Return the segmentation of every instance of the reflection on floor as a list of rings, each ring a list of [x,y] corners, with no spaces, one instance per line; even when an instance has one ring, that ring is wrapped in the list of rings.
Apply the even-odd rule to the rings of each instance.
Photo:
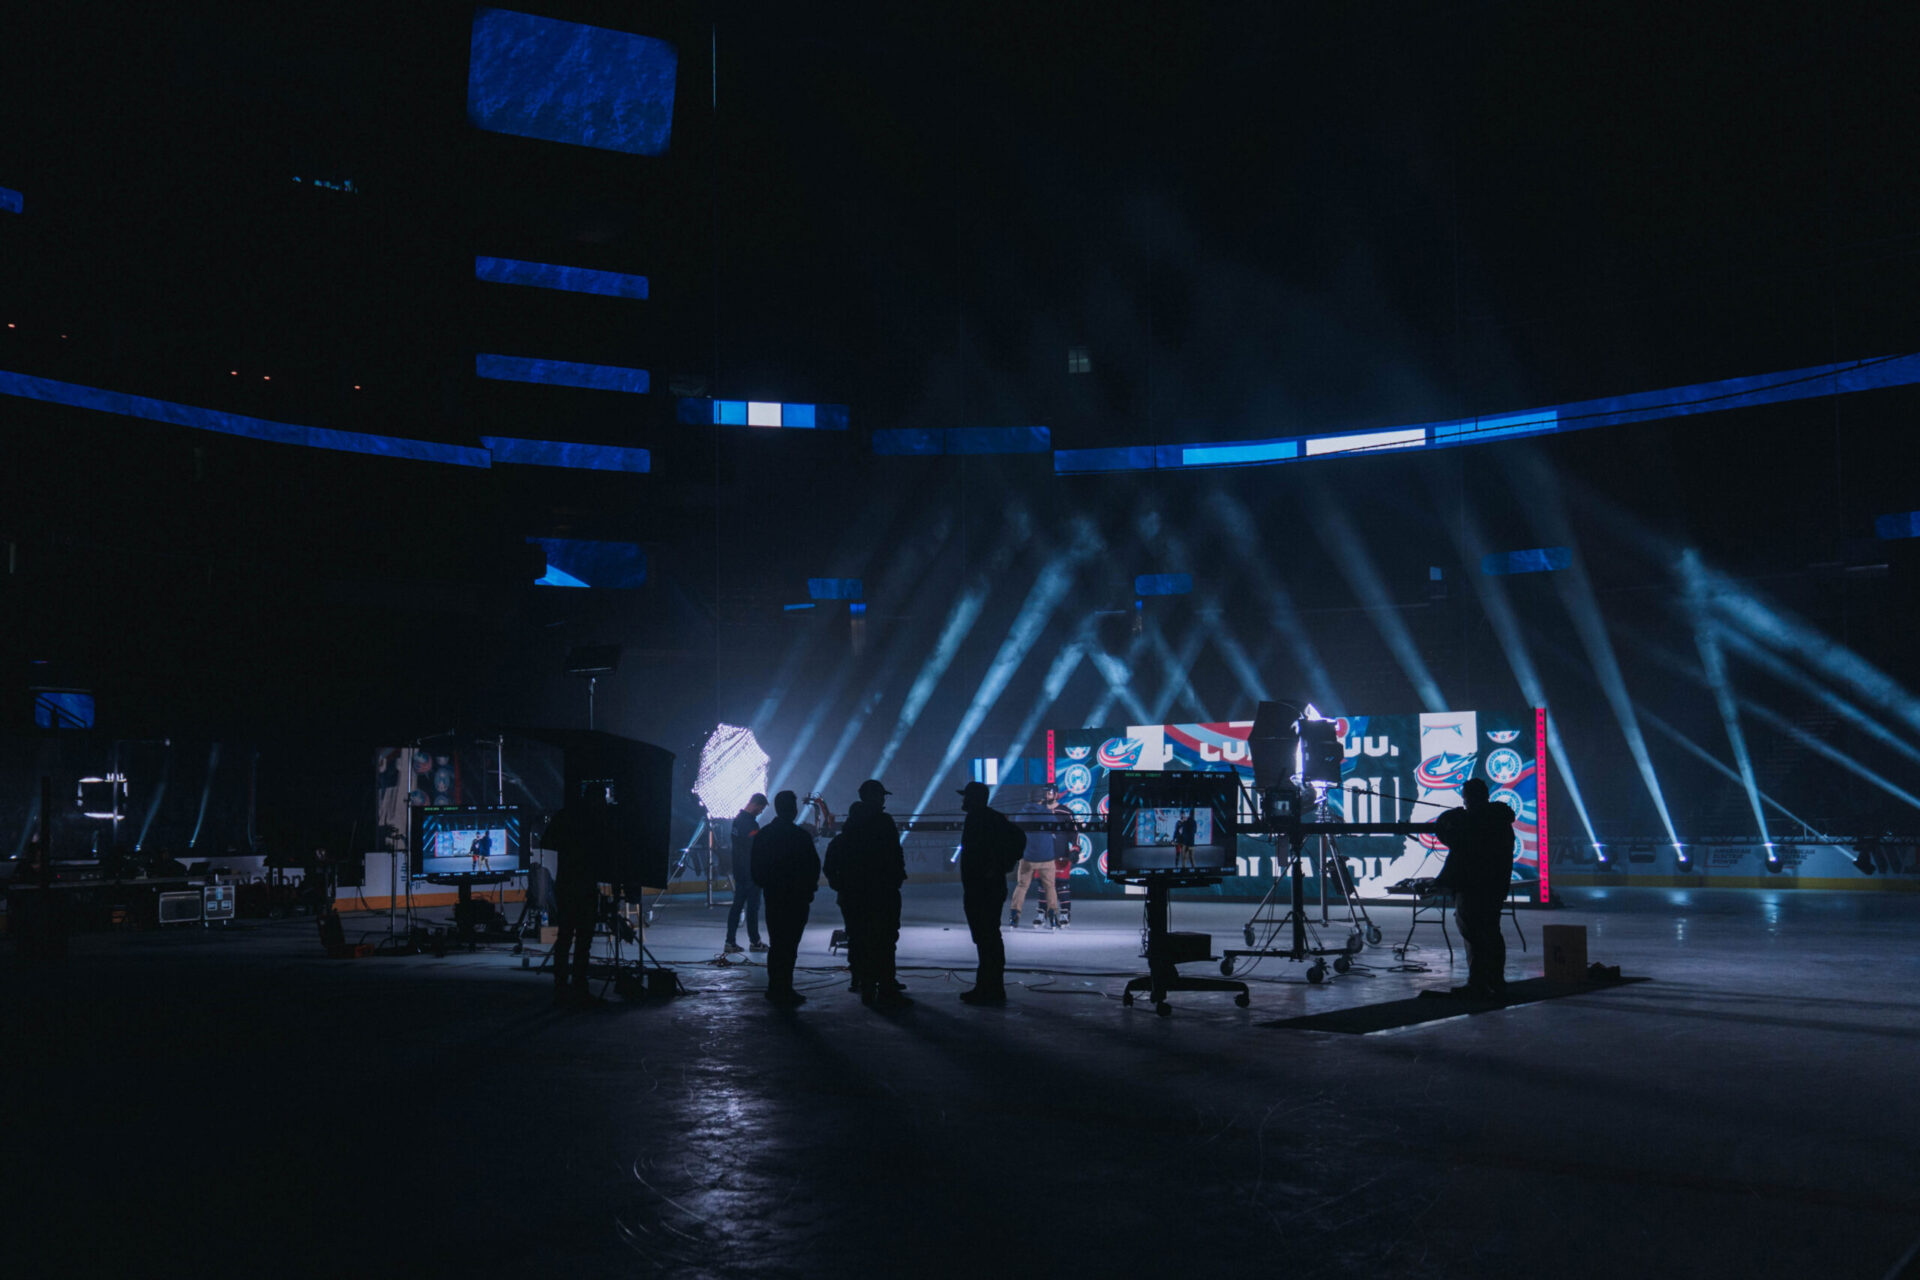
[[[901,955],[914,1006],[889,1016],[861,1008],[826,945],[838,914],[823,894],[801,958],[808,1005],[792,1014],[767,1005],[758,964],[716,964],[726,909],[679,901],[662,909],[648,940],[692,994],[577,1014],[553,1011],[548,981],[502,951],[338,962],[321,959],[310,921],[79,939],[67,963],[31,970],[0,948],[10,1215],[27,1274],[151,1273],[162,1258],[192,1273],[867,1276],[1248,1274],[1258,1270],[1365,1276],[1883,1275],[1920,1235],[1920,958],[1920,896],[1589,892],[1564,911],[1520,913],[1530,950],[1508,934],[1512,978],[1540,973],[1539,925],[1585,924],[1591,958],[1652,978],[1644,984],[1361,1036],[1269,1029],[1256,1024],[1453,985],[1466,971],[1424,923],[1404,961],[1388,949],[1406,932],[1405,908],[1376,910],[1386,940],[1352,973],[1310,986],[1300,965],[1270,958],[1251,968],[1252,1009],[1218,995],[1176,995],[1170,1018],[1116,998],[1140,964],[1138,903],[1078,902],[1072,929],[1007,931],[1014,999],[1002,1010],[960,1005],[972,955],[954,891],[912,893]],[[1238,947],[1246,907],[1175,903],[1175,925]]]

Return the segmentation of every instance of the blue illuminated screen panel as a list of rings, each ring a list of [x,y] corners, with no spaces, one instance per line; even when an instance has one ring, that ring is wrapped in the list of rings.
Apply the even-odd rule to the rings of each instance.
[[[482,437],[482,443],[497,463],[515,464],[642,474],[650,472],[650,452],[644,449],[573,442],[561,442],[499,437]]]
[[[811,600],[860,600],[863,595],[863,580],[858,578],[808,578],[808,595]]]
[[[847,430],[849,422],[849,408],[844,405],[718,400],[701,397],[683,397],[677,403],[676,420],[685,425],[735,425],[794,429]]]
[[[650,383],[648,371],[642,369],[482,353],[476,355],[476,375],[483,378],[638,394],[647,393]]]
[[[663,155],[670,142],[678,54],[671,44],[654,38],[504,10],[483,8],[476,13],[472,30],[468,99],[469,119],[478,127],[493,132],[639,155]]]
[[[20,191],[0,186],[0,211],[18,214],[23,213],[24,207],[24,197]]]
[[[1488,554],[1483,556],[1481,565],[1484,575],[1495,576],[1556,571],[1568,568],[1571,563],[1570,548],[1562,546],[1554,546]]]
[[[1882,540],[1894,540],[1920,537],[1920,511],[1882,515],[1875,520],[1875,534]]]
[[[1157,574],[1137,575],[1134,582],[1136,596],[1165,596],[1191,594],[1193,587],[1191,574],[1180,573],[1176,574]]]
[[[648,298],[649,285],[647,276],[586,268],[478,255],[475,261],[476,278],[482,281],[641,300]]]
[[[646,582],[647,560],[644,550],[636,543],[548,538],[529,538],[529,543],[542,547],[546,558],[546,569],[535,585],[558,587],[623,589],[641,587]]]
[[[61,729],[91,729],[95,722],[95,705],[93,693],[84,691],[40,689],[34,691],[34,723],[37,727]]]

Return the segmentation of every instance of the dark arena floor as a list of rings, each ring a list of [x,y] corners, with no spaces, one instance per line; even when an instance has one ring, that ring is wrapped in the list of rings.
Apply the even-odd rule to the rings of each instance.
[[[716,964],[724,909],[677,902],[662,909],[648,939],[690,994],[559,1013],[547,981],[503,948],[445,956],[323,960],[309,919],[77,939],[66,962],[30,966],[4,953],[8,1247],[10,1275],[331,1275],[969,1276],[999,1274],[1473,1276],[1890,1276],[1911,1273],[1920,1224],[1920,965],[1913,948],[1920,896],[1579,890],[1567,910],[1520,912],[1530,949],[1511,949],[1510,976],[1539,974],[1542,923],[1585,924],[1591,958],[1651,981],[1361,1036],[1267,1026],[1302,1013],[1401,999],[1455,981],[1437,930],[1422,926],[1415,973],[1394,968],[1406,908],[1376,910],[1389,944],[1361,956],[1366,969],[1313,986],[1285,959],[1255,966],[1251,1009],[1214,994],[1174,994],[1172,1017],[1119,1001],[1123,974],[1139,968],[1139,911],[1133,903],[1081,902],[1071,930],[1008,936],[1014,998],[1003,1010],[958,1003],[970,955],[955,893],[930,889],[910,894],[900,956],[914,1005],[893,1014],[862,1008],[827,949],[831,901],[818,902],[802,955],[806,1007],[790,1014],[765,1003],[759,966]],[[1236,946],[1245,907],[1175,904],[1175,924]]]

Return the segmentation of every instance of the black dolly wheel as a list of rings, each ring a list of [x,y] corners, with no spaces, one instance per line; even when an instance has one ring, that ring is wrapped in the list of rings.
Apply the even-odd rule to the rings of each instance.
[[[1229,956],[1222,959],[1219,966],[1222,976],[1231,976],[1235,966],[1235,962],[1233,957]]]
[[[1234,997],[1234,1003],[1241,1008],[1247,1008],[1250,1004],[1250,997],[1247,993],[1243,992],[1238,994]]]
[[[1344,974],[1350,971],[1352,963],[1349,957],[1345,955],[1334,958],[1332,967],[1337,974]]]

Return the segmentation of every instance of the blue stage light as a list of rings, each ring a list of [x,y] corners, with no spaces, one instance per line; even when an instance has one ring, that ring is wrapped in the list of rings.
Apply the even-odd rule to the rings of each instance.
[[[1134,588],[1136,596],[1166,596],[1190,594],[1194,588],[1191,574],[1180,573],[1176,574],[1155,574],[1137,575],[1134,580]]]
[[[571,443],[482,436],[481,442],[492,455],[495,463],[516,464],[643,474],[650,471],[650,452],[644,449],[582,443]]]
[[[472,28],[468,97],[469,119],[487,131],[641,155],[660,155],[667,150],[671,133],[677,62],[675,47],[659,39],[498,9],[478,10]]]
[[[649,284],[647,276],[486,256],[476,256],[476,279],[490,282],[642,300],[648,297]]]
[[[277,443],[455,465],[485,467],[492,465],[488,450],[411,439],[288,424],[0,370],[0,393],[78,408],[138,418],[166,424]]]
[[[482,353],[476,356],[476,375],[483,378],[638,394],[649,391],[649,373],[642,369]]]

